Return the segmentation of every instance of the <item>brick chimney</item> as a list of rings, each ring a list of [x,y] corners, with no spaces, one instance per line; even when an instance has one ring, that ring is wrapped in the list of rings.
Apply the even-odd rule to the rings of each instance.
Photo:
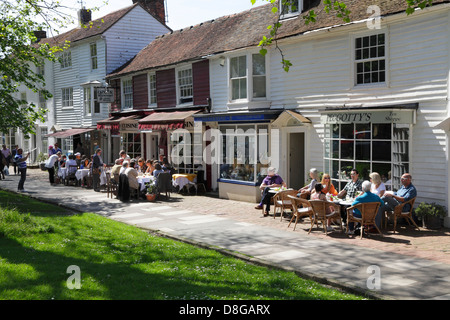
[[[79,26],[86,25],[90,24],[89,23],[92,19],[92,11],[88,9],[83,8],[79,10],[78,13]]]
[[[135,3],[139,3],[145,8],[157,19],[162,23],[165,24],[166,20],[165,11],[165,0],[132,0],[134,4]]]

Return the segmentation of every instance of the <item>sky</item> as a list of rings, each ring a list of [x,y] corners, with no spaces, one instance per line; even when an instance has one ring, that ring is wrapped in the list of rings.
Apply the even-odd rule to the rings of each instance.
[[[254,6],[250,0],[166,0],[166,15],[168,15],[167,24],[172,30],[177,30],[194,25],[223,16],[236,13],[262,5],[267,4],[267,2],[262,0],[257,0]],[[102,17],[109,13],[131,5],[133,0],[108,0],[108,4],[104,6],[104,0],[78,0],[76,6],[73,0],[62,0],[63,5],[67,1],[71,6],[81,8],[81,2],[86,8],[101,7],[98,11],[93,11],[92,16],[93,20]],[[69,26],[67,30],[74,28],[77,25]]]

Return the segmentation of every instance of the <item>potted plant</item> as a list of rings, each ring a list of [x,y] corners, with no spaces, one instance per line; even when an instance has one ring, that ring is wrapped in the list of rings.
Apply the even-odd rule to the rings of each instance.
[[[447,211],[445,207],[436,203],[427,203],[423,202],[414,210],[417,216],[421,217],[424,228],[431,229],[441,229],[441,219],[447,215]]]
[[[39,163],[40,168],[42,171],[46,171],[48,169],[45,167],[45,163],[48,158],[48,156],[41,152],[37,157],[36,161]]]
[[[150,182],[146,184],[146,191],[147,189],[146,197],[148,201],[155,201],[157,194],[157,189],[156,185],[154,181],[150,181]]]

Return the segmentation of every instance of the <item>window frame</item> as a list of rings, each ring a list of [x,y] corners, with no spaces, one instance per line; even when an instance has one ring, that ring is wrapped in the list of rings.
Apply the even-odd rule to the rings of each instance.
[[[254,66],[254,56],[259,54],[259,52],[250,51],[245,53],[238,54],[228,57],[228,68],[227,72],[228,82],[228,104],[241,103],[245,103],[263,101],[267,101],[269,98],[269,90],[268,81],[269,77],[268,70],[269,72],[268,63],[268,52],[266,55],[262,56],[264,60],[264,75],[260,75],[254,74],[253,70]],[[245,57],[246,66],[245,67],[246,71],[246,75],[242,76],[232,77],[232,60],[236,58],[241,58]],[[244,98],[240,95],[238,99],[233,99],[233,81],[241,80],[246,79],[246,97]],[[255,82],[254,80],[258,77],[264,77],[265,91],[265,97],[254,97],[255,91]]]
[[[121,80],[121,95],[122,99],[121,104],[121,109],[124,110],[128,110],[133,109],[133,82],[132,78],[125,78]],[[132,89],[129,91],[125,91],[126,87],[127,89],[128,87]],[[132,105],[127,105],[127,101]],[[125,85],[129,83],[129,86]]]
[[[176,68],[175,73],[176,71],[176,81],[177,101],[177,105],[192,105],[194,100],[194,96],[193,89],[194,85],[193,80],[193,72],[192,65],[189,65],[185,66]],[[180,76],[180,72],[184,72],[186,71],[190,71],[190,78],[188,75],[187,77],[183,77],[183,79],[190,79],[190,83],[185,84],[181,85],[180,81],[181,77]],[[183,90],[191,91],[192,95],[182,95]],[[182,99],[184,99],[187,101],[182,101]]]
[[[91,42],[89,47],[90,51],[90,63],[91,71],[99,69],[98,68],[98,58],[97,43],[95,42],[92,43]],[[93,47],[95,50],[95,54],[93,54]]]
[[[69,50],[65,50],[61,53],[60,60],[60,64],[61,70],[70,69],[72,66],[72,62],[71,51]]]
[[[156,76],[156,72],[152,72],[148,74],[148,93],[149,101],[148,99],[149,106],[157,106],[157,91],[156,87],[157,81]],[[154,81],[151,79],[154,78]]]
[[[74,103],[73,94],[73,87],[68,87],[64,88],[61,88],[61,107],[64,109],[72,109],[74,106],[73,101]],[[66,100],[67,96],[70,99]],[[69,103],[69,104],[67,103],[68,101]],[[68,91],[70,92],[65,92]]]
[[[289,9],[287,13],[283,13],[284,9],[283,1],[281,0],[279,2],[279,7],[278,7],[280,14],[280,18],[282,19],[286,19],[298,16],[302,11],[303,4],[303,0],[298,0],[297,3],[297,7],[295,11],[292,10],[292,5],[289,6]]]
[[[389,32],[388,28],[382,28],[364,32],[354,33],[350,38],[351,43],[350,47],[352,51],[351,58],[352,56],[352,63],[351,67],[353,80],[352,78],[353,88],[364,88],[369,86],[374,87],[389,87]],[[356,60],[356,40],[359,38],[364,39],[362,38],[381,35],[379,34],[384,34],[384,57],[379,57],[363,59]],[[384,59],[385,68],[384,70],[385,74],[385,78],[383,82],[379,81],[378,82],[362,83],[358,83],[358,66],[357,68],[358,63],[370,62],[375,61],[380,61]],[[370,51],[370,45],[369,48]]]

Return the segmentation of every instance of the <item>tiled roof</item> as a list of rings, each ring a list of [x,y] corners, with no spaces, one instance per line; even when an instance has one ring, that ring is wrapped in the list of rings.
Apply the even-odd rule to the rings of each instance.
[[[248,47],[257,46],[264,35],[268,35],[267,27],[275,20],[275,15],[271,13],[272,4],[267,4],[244,11],[233,15],[225,16],[190,27],[168,33],[157,38],[141,51],[128,63],[108,75],[109,78],[144,70],[166,66],[196,59],[206,56]],[[279,30],[278,38],[284,38],[327,27],[335,26],[344,24],[343,20],[332,13],[326,13],[323,9],[324,5],[322,0],[319,5],[313,9],[317,15],[317,22],[306,25],[301,15],[296,18],[289,19],[282,21],[283,25]],[[382,17],[403,12],[407,9],[406,0],[348,0],[344,1],[351,12],[351,21],[360,21],[368,18],[372,15],[367,13],[367,8],[372,5],[380,6]],[[450,2],[442,0],[433,2],[436,4]]]
[[[40,41],[40,43],[48,43],[53,46],[64,45],[65,40],[66,41],[74,42],[102,34],[106,31],[129,12],[135,7],[139,5],[138,3],[132,5],[122,9],[113,12],[101,18],[92,21],[92,26],[88,26],[87,28],[78,27],[61,34],[55,36],[50,38],[45,38]]]

